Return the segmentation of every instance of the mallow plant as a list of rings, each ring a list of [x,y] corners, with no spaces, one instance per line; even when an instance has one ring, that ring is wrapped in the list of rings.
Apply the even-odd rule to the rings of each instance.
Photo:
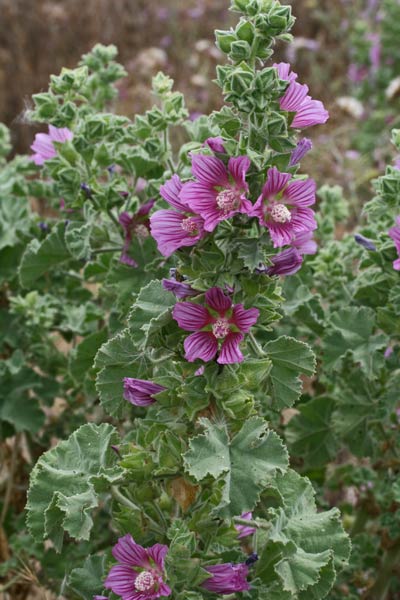
[[[41,579],[62,598],[148,600],[163,597],[197,600],[219,597],[287,600],[327,598],[350,556],[350,543],[337,508],[318,504],[313,483],[294,468],[282,438],[282,412],[298,402],[305,377],[309,383],[315,371],[315,356],[309,345],[278,328],[284,298],[281,279],[301,272],[317,248],[313,237],[319,218],[314,211],[316,183],[299,172],[301,158],[312,148],[304,129],[325,123],[330,115],[288,64],[272,62],[274,41],[291,42],[292,10],[274,0],[233,0],[232,9],[239,17],[234,29],[216,31],[217,44],[228,60],[216,70],[224,102],[222,109],[190,122],[182,95],[173,90],[173,82],[161,72],[152,80],[156,106],[133,120],[104,111],[115,95],[113,83],[125,73],[115,61],[114,47],[96,46],[76,68],[52,77],[48,92],[35,95],[31,119],[46,126],[33,140],[28,179],[48,202],[47,228],[23,238],[15,291],[9,301],[16,314],[26,314],[28,296],[35,292],[39,308],[30,311],[32,321],[43,315],[37,331],[57,331],[71,346],[54,377],[80,409],[71,412],[70,436],[40,456],[31,474],[26,511],[29,534],[37,546],[45,541],[52,560],[43,555]],[[82,321],[78,332],[58,327],[68,301]],[[40,392],[37,409],[43,410]]]
[[[345,220],[347,209],[340,187],[322,187],[318,231],[320,251],[300,272],[284,283],[286,317],[279,326],[281,334],[300,336],[312,345],[318,356],[318,365],[312,387],[304,396],[285,429],[285,437],[299,472],[312,478],[320,488],[321,506],[335,498],[351,531],[353,547],[350,563],[340,577],[340,584],[332,598],[394,598],[399,595],[398,567],[400,554],[399,435],[400,425],[399,380],[399,300],[400,204],[399,200],[400,170],[390,164],[384,174],[374,181],[375,196],[365,205],[360,227],[336,240],[336,223]],[[399,130],[393,130],[392,140],[399,151]]]

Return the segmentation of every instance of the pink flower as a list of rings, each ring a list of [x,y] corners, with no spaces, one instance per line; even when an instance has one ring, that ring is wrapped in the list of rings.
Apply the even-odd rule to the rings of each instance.
[[[289,248],[271,258],[272,266],[267,267],[264,271],[268,276],[277,275],[291,275],[297,272],[301,267],[303,260],[301,255],[299,251],[295,248]]]
[[[205,141],[203,145],[208,145],[211,150],[216,153],[218,153],[225,154],[226,152],[225,148],[223,144],[223,139],[220,137],[210,137]]]
[[[312,141],[307,138],[302,138],[298,143],[295,149],[292,151],[289,166],[290,167],[294,166],[299,163],[302,159],[312,148]]]
[[[58,154],[53,142],[62,143],[73,139],[73,133],[67,128],[59,128],[49,125],[49,134],[41,133],[36,134],[34,141],[31,147],[34,153],[31,157],[32,161],[37,165],[43,165],[45,161],[53,158]]]
[[[313,231],[306,231],[308,232],[301,233],[297,235],[292,242],[291,245],[297,249],[301,255],[307,254],[308,255],[312,255],[316,253],[318,248],[317,244],[313,238]]]
[[[134,541],[131,535],[127,534],[119,539],[111,552],[120,564],[112,567],[104,584],[107,589],[111,589],[114,594],[121,596],[122,600],[154,600],[162,596],[167,596],[171,595],[171,589],[163,582],[164,572],[164,561],[169,547],[157,543],[149,548],[144,548]]]
[[[201,215],[204,219],[204,227],[206,231],[213,231],[218,223],[233,216],[238,213],[247,213],[251,210],[252,205],[245,195],[249,191],[245,178],[250,165],[250,159],[246,156],[230,158],[226,167],[223,161],[214,156],[192,155],[192,171],[197,181],[184,183],[180,196],[181,201],[187,204],[195,212]]]
[[[126,377],[123,381],[124,383],[124,398],[136,406],[147,406],[154,403],[156,400],[154,395],[165,390],[167,388],[150,381]]]
[[[296,113],[291,124],[291,127],[300,129],[324,123],[328,120],[329,114],[321,102],[313,99],[308,94],[309,89],[307,85],[298,83],[296,73],[290,71],[290,65],[286,62],[272,65],[277,69],[279,78],[290,82],[286,90],[284,95],[280,100],[280,108],[285,111]]]
[[[149,235],[150,223],[148,215],[156,200],[151,199],[151,200],[142,205],[136,213],[132,215],[124,211],[119,216],[119,221],[124,231],[124,244],[120,260],[123,263],[133,267],[137,267],[137,263],[128,253],[129,248],[134,234],[139,238],[144,238]]]
[[[173,293],[177,299],[181,299],[198,295],[200,292],[196,290],[186,283],[177,281],[176,279],[168,279],[164,278],[162,281],[163,288]]]
[[[176,174],[160,188],[161,195],[174,209],[162,209],[157,211],[151,216],[150,221],[151,233],[157,243],[159,251],[163,256],[168,257],[172,254],[179,248],[185,246],[193,246],[205,235],[203,218],[197,214],[191,208],[185,200],[179,197],[182,189],[182,183],[180,179]]]
[[[241,524],[237,524],[236,526],[235,524],[235,529],[239,532],[238,539],[240,539],[246,537],[255,533],[256,529],[256,528],[248,526]],[[252,520],[252,512],[244,512],[246,513],[242,513],[241,518],[245,520]]]
[[[396,225],[391,228],[388,232],[388,234],[393,240],[394,241],[396,250],[399,256],[399,258],[394,261],[393,262],[393,268],[396,270],[400,270],[400,216],[396,216]]]
[[[212,576],[201,584],[203,588],[207,589],[209,591],[221,594],[229,594],[249,590],[250,586],[246,579],[249,571],[248,566],[242,563],[241,564],[223,563],[225,564],[214,565],[206,567],[205,568]]]
[[[272,239],[274,243],[274,248],[290,244],[298,234],[316,229],[317,225],[314,216],[314,212],[308,207],[315,203],[315,195],[316,185],[313,179],[291,181],[291,174],[279,172],[277,168],[273,167],[268,170],[266,182],[259,197],[250,214],[258,217],[260,225],[268,227]]]
[[[184,343],[185,357],[190,363],[199,358],[205,362],[213,360],[219,350],[217,362],[221,364],[230,364],[243,361],[243,356],[240,350],[239,345],[244,336],[257,321],[260,312],[255,308],[245,309],[242,304],[233,305],[231,299],[224,294],[221,288],[215,287],[208,290],[205,295],[206,307],[190,302],[181,302],[176,304],[173,310],[173,317],[182,329],[195,332],[186,338]],[[218,342],[222,342],[220,349]]]

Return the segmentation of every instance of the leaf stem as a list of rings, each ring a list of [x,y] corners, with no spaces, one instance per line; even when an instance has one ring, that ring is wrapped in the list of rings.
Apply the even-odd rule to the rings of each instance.
[[[240,517],[235,517],[234,516],[233,521],[238,524],[245,525],[259,529],[269,530],[271,528],[271,524],[269,523],[261,523],[258,521],[254,520],[250,520],[244,519]]]
[[[257,356],[261,358],[263,358],[267,355],[265,353],[257,341],[253,333],[250,331],[248,334],[248,338],[250,342],[250,345]]]
[[[379,570],[378,576],[374,584],[367,593],[365,597],[366,600],[387,600],[392,574],[395,567],[397,566],[400,559],[400,538],[394,545],[385,552]]]

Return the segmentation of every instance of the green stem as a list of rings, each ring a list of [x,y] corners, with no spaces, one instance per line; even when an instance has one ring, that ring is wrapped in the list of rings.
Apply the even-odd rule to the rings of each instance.
[[[267,523],[261,523],[258,521],[254,520],[250,520],[244,519],[240,517],[234,517],[233,520],[236,524],[239,524],[257,528],[257,529],[261,529],[268,530],[271,528],[271,524]]]
[[[361,505],[358,510],[355,519],[351,528],[350,533],[351,537],[353,537],[364,530],[366,523],[368,522],[369,516],[363,505]]]
[[[400,558],[400,539],[398,539],[394,546],[386,551],[383,557],[379,570],[378,576],[374,584],[365,596],[366,600],[385,600],[387,599],[390,586],[391,578],[393,571],[398,565]]]
[[[250,331],[248,334],[248,338],[250,342],[250,345],[255,353],[258,357],[263,358],[267,355],[265,353],[262,349],[255,338],[253,333]]]
[[[138,506],[132,501],[122,494],[118,487],[114,485],[111,488],[111,494],[114,499],[121,504],[132,510],[140,512],[149,522],[152,528],[157,532],[163,534],[162,530],[158,523],[151,518],[148,514],[143,511],[143,509]]]
[[[121,247],[116,247],[118,246],[114,247],[108,247],[92,251],[92,255],[95,255],[103,253],[116,252],[120,252],[124,249]]]
[[[8,478],[6,492],[5,491],[4,501],[0,518],[0,526],[2,526],[5,520],[10,502],[12,494],[14,483],[14,478],[16,467],[19,447],[20,437],[21,434],[16,434],[12,450],[11,461]]]

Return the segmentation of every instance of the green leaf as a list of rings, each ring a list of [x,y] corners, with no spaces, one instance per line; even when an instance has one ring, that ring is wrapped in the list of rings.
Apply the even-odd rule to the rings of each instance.
[[[65,225],[62,221],[41,243],[35,239],[31,240],[23,254],[19,269],[19,276],[22,287],[28,288],[42,275],[52,268],[71,259],[71,257],[67,249],[64,238]]]
[[[27,431],[31,433],[35,433],[43,426],[45,418],[44,412],[41,409],[37,396],[31,394],[43,388],[42,378],[32,370],[26,367],[24,367],[13,374],[9,373],[5,373],[0,378],[0,421],[5,421],[9,423],[14,427],[16,431]]]
[[[112,338],[106,343],[101,346],[95,358],[95,368],[100,370],[96,379],[96,388],[99,393],[100,399],[103,407],[106,412],[113,416],[121,416],[124,409],[128,407],[128,403],[123,397],[123,377],[134,377],[144,379],[148,379],[148,373],[151,368],[151,364],[148,356],[145,351],[138,349],[138,345],[133,340],[129,329],[126,329]]]
[[[343,358],[349,353],[354,362],[359,364],[362,370],[369,379],[373,378],[375,366],[381,357],[375,353],[388,344],[388,337],[383,334],[372,335],[375,325],[375,313],[371,308],[363,307],[350,307],[339,310],[331,316],[330,323],[334,331],[324,339],[324,360],[326,368],[338,371],[341,367]]]
[[[98,493],[118,479],[124,471],[116,465],[117,458],[110,446],[118,443],[119,439],[115,428],[108,424],[96,425],[91,423],[82,426],[67,439],[42,455],[36,464],[31,474],[27,506],[27,524],[31,533],[35,539],[50,538],[59,552],[62,548],[63,538],[63,529],[71,536],[77,539],[89,539],[91,529],[93,525],[91,510],[98,505]]]
[[[304,404],[297,406],[299,413],[292,418],[286,428],[285,435],[290,451],[293,455],[302,457],[308,467],[313,467],[323,466],[333,458],[337,449],[337,442],[333,431],[332,422],[332,413],[336,407],[335,402],[332,398],[324,396],[315,398]]]
[[[149,344],[151,337],[171,321],[170,311],[171,307],[175,305],[176,301],[174,295],[164,289],[161,282],[157,280],[151,282],[142,288],[132,308],[128,321],[128,325],[131,331],[132,338],[139,343]]]
[[[260,239],[249,239],[241,240],[238,246],[239,250],[237,255],[243,260],[244,266],[253,271],[257,268],[264,264],[265,258],[263,248]]]
[[[70,222],[66,228],[65,233],[65,243],[69,253],[77,260],[82,259],[89,259],[91,254],[90,237],[92,232],[93,226],[90,222],[85,223],[79,222]]]
[[[300,476],[294,471],[290,469],[283,474],[277,473],[269,491],[278,501],[280,506],[269,509],[269,522],[271,526],[266,537],[266,543],[256,567],[258,576],[263,582],[277,587],[276,576],[278,576],[283,598],[285,592],[290,592],[295,597],[303,600],[324,598],[329,592],[335,580],[335,569],[340,570],[347,564],[350,552],[350,541],[342,526],[339,511],[335,509],[318,513],[315,501],[313,488],[309,480]]]
[[[103,587],[103,581],[106,570],[106,555],[100,556],[89,556],[84,562],[83,567],[73,569],[68,578],[68,587],[83,600],[93,600],[93,596],[96,594],[101,594]]]
[[[280,409],[292,406],[299,397],[302,390],[302,383],[300,378],[300,374],[311,376],[315,370],[315,357],[310,347],[306,344],[293,338],[282,336],[276,340],[269,342],[264,348],[269,358],[272,362],[272,368],[270,374],[272,386],[272,394],[274,402],[274,408]]]
[[[331,559],[331,552],[327,551],[320,553],[310,553],[304,552],[301,548],[297,548],[296,552],[284,558],[276,565],[275,570],[281,579],[283,590],[296,594],[316,584],[320,577],[320,572],[323,567],[327,566]]]
[[[69,361],[69,368],[71,373],[75,380],[79,382],[84,376],[90,372],[97,352],[102,344],[104,344],[107,340],[107,330],[105,329],[90,334],[70,352]]]
[[[222,476],[224,482],[223,495],[220,511],[225,517],[237,515],[253,509],[258,500],[260,493],[276,470],[284,471],[287,467],[288,459],[286,450],[277,434],[269,430],[266,422],[257,416],[247,420],[240,431],[230,441],[225,427],[212,423],[206,419],[201,420],[205,429],[205,433],[191,439],[188,450],[184,456],[184,460],[187,471],[199,482],[208,475],[216,478]]]

